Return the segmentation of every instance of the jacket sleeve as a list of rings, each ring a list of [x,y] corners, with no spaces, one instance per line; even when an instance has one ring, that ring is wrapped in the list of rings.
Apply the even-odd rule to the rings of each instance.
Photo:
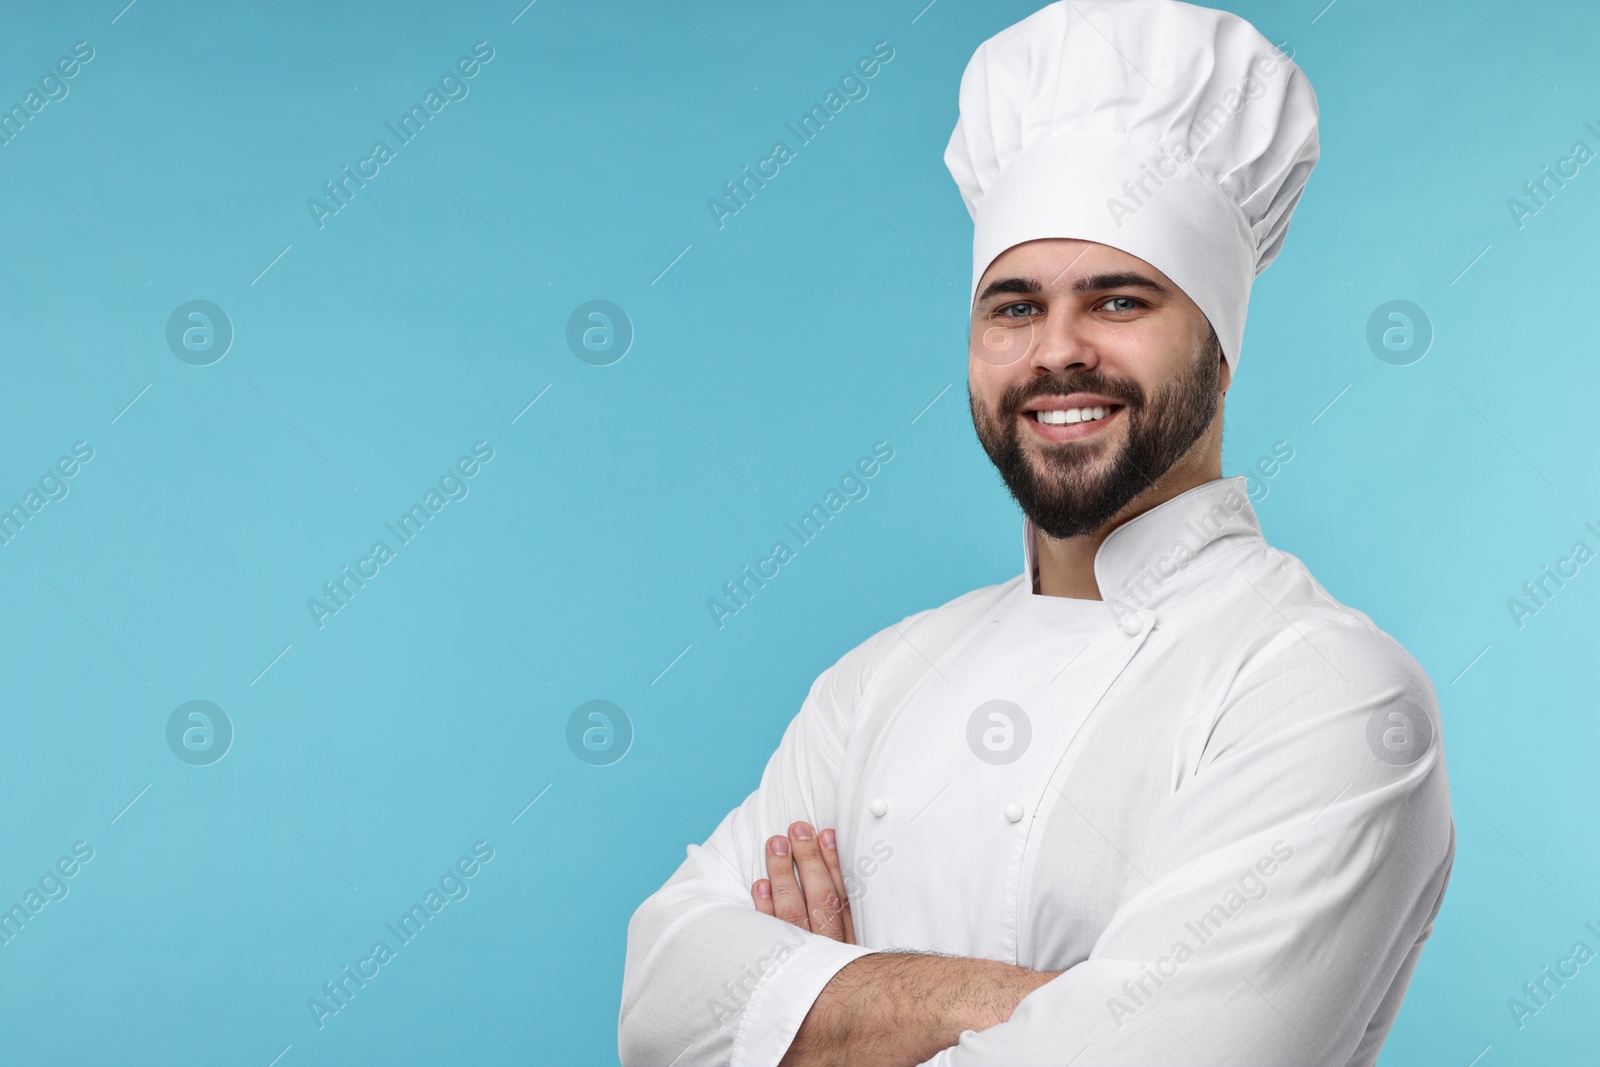
[[[682,1065],[774,1065],[781,1059],[818,994],[840,968],[873,950],[805,932],[785,921],[756,912],[749,893],[752,883],[765,875],[764,841],[802,818],[819,827],[839,826],[838,781],[854,710],[891,628],[858,645],[818,677],[764,769],[758,788],[722,820],[704,844],[688,846],[686,860],[662,887],[640,905],[629,922],[619,1026],[619,1056],[624,1067]]]
[[[1436,699],[1426,676],[1402,649],[1363,618],[1297,623],[1273,636],[1243,667],[1218,708],[1183,727],[1172,783],[1145,836],[1127,856],[1131,868],[1118,909],[1085,960],[1025,997],[1007,1022],[980,1032],[968,1031],[924,1067],[989,1064],[1166,1065],[1352,1065],[1373,1063],[1442,900],[1455,850]]]

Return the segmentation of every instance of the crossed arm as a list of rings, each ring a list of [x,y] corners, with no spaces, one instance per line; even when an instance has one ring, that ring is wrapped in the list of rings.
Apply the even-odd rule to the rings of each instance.
[[[956,1043],[965,1030],[980,1031],[1008,1020],[1020,1000],[1064,971],[1043,972],[992,960],[914,953],[873,953],[847,964],[832,977],[808,1012],[779,1067],[913,1067]],[[816,833],[808,822],[797,822],[765,843],[768,877],[752,884],[751,894],[757,910],[808,931],[848,944],[857,943],[833,829]]]
[[[1419,667],[1390,653],[1356,623],[1327,620],[1276,636],[1233,681],[1227,705],[1212,714],[1203,751],[1186,755],[1182,787],[1161,796],[1128,863],[1135,878],[1087,956],[1063,972],[1037,972],[989,960],[875,950],[857,944],[833,836],[810,828],[843,812],[838,791],[853,710],[884,646],[876,638],[856,648],[818,679],[751,794],[630,918],[618,1044],[623,1064],[701,1063],[971,1067],[976,1064],[1073,1061],[1134,1065],[1236,1062],[1372,1062],[1395,1014],[1441,900],[1455,848],[1442,748],[1436,740],[1402,764],[1371,747],[1370,724],[1399,710],[1439,733],[1434,697]],[[926,653],[937,655],[935,634],[918,634]],[[896,692],[903,679],[880,682]]]

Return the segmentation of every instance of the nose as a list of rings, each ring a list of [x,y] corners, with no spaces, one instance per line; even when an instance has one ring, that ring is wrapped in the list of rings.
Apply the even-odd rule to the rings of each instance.
[[[1094,370],[1098,365],[1100,356],[1092,338],[1077,316],[1058,311],[1045,317],[1044,321],[1036,327],[1028,355],[1031,367],[1039,371],[1054,373],[1077,369]]]

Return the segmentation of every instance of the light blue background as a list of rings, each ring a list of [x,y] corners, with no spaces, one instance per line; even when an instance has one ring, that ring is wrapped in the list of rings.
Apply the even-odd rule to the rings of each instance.
[[[700,1],[349,4],[98,2],[9,6],[0,38],[0,101],[9,107],[80,39],[96,56],[0,154],[5,227],[0,266],[0,504],[10,505],[79,439],[96,455],[0,554],[4,759],[0,796],[0,905],[16,900],[79,839],[96,855],[0,954],[0,1062],[89,1064],[612,1063],[627,916],[750,788],[814,676],[890,620],[1016,573],[1020,520],[972,435],[963,388],[970,223],[942,162],[963,65],[978,42],[1032,10],[1020,2],[742,4]],[[1256,286],[1240,377],[1228,401],[1225,471],[1241,474],[1282,440],[1295,450],[1256,505],[1268,536],[1408,647],[1441,694],[1459,840],[1453,884],[1382,1062],[1452,1065],[1579,1062],[1600,1038],[1600,961],[1518,1031],[1505,1002],[1600,920],[1594,819],[1597,563],[1518,629],[1505,602],[1600,522],[1594,420],[1600,166],[1590,165],[1520,230],[1505,202],[1600,122],[1593,4],[1294,2],[1229,4],[1294,52],[1320,94],[1323,154],[1281,258]],[[705,604],[879,439],[896,455],[855,502],[720,631]],[[320,631],[305,603],[480,439],[496,453],[455,502]],[[305,203],[481,39],[495,50],[470,87],[319,231]],[[720,231],[705,204],[882,39],[896,52],[857,100]],[[480,839],[496,858],[321,1031],[307,1002]],[[208,368],[178,361],[163,338],[172,309],[197,297],[225,307],[237,332],[228,356]],[[597,697],[622,705],[638,733],[625,759],[603,768],[580,763],[564,741],[571,710]],[[569,313],[596,297],[625,307],[637,332],[630,353],[609,368],[581,363],[564,342]],[[167,716],[192,698],[216,701],[237,729],[231,752],[208,768],[182,764],[165,745]],[[1367,316],[1391,298],[1424,306],[1437,336],[1421,362],[1395,368],[1366,348]]]

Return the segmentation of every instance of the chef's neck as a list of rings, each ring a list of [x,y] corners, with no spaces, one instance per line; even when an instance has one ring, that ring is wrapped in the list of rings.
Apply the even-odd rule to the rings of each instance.
[[[1103,599],[1095,578],[1094,563],[1099,547],[1115,528],[1193,488],[1221,477],[1220,450],[1220,412],[1216,421],[1191,450],[1149,488],[1135,497],[1105,525],[1089,534],[1057,540],[1034,526],[1035,552],[1039,579],[1034,592],[1044,595],[1093,600]]]

